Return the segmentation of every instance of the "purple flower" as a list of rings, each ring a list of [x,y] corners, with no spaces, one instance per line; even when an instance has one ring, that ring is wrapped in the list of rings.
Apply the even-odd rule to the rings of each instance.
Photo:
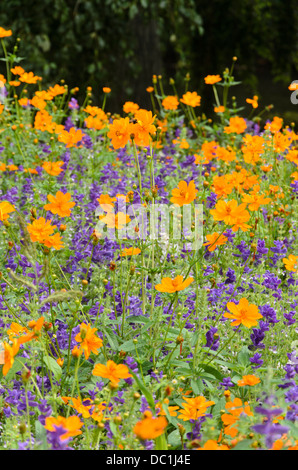
[[[205,347],[210,348],[210,349],[215,351],[218,349],[219,345],[219,337],[218,335],[216,339],[214,336],[216,332],[217,334],[217,328],[215,327],[210,327],[209,331],[206,334],[206,343]]]
[[[71,109],[75,110],[79,109],[78,101],[73,97],[72,97],[68,104],[69,109]]]
[[[232,381],[231,382],[231,377],[225,377],[227,378],[223,378],[222,382],[219,383],[221,384],[218,384],[225,388],[225,390],[227,390],[231,387],[234,387],[234,385]]]
[[[252,364],[254,364],[253,368],[255,369],[259,368],[263,364],[262,355],[259,353],[255,353],[255,355],[249,359]]]

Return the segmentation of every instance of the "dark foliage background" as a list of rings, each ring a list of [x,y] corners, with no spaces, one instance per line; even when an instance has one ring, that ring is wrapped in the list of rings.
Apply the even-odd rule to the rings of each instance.
[[[79,86],[83,94],[87,85],[93,87],[95,103],[99,97],[102,86],[112,87],[112,93],[109,99],[109,110],[120,111],[125,100],[133,100],[142,106],[151,106],[145,88],[151,84],[152,74],[162,74],[165,80],[165,92],[173,93],[168,78],[175,78],[178,90],[184,90],[183,80],[187,72],[191,77],[189,89],[199,91],[203,96],[202,104],[209,102],[208,89],[203,91],[203,76],[220,73],[231,64],[233,56],[238,56],[235,73],[236,80],[242,80],[244,85],[239,92],[240,101],[253,94],[258,94],[264,105],[274,103],[277,111],[292,113],[297,109],[290,103],[290,93],[287,88],[291,81],[298,78],[298,23],[297,0],[94,0],[2,0],[0,4],[0,25],[13,30],[13,37],[6,40],[13,47],[16,37],[21,38],[19,53],[24,59],[25,68],[43,76],[44,84],[52,84],[64,79],[70,87]]]

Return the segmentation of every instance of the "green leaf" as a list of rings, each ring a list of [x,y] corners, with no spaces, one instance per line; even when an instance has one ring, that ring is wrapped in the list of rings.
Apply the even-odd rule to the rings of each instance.
[[[55,380],[59,381],[61,379],[62,375],[62,370],[58,363],[57,364],[56,360],[49,356],[45,356],[44,355],[43,360],[48,369],[52,372],[55,379]]]
[[[118,350],[121,350],[127,352],[134,350],[136,349],[134,348],[139,348],[143,347],[146,343],[144,341],[140,341],[136,344],[132,341],[134,340],[130,340],[123,343],[123,344],[118,346]]]
[[[130,370],[130,372],[134,378],[139,388],[142,392],[146,398],[149,405],[152,411],[155,413],[155,403],[153,398],[150,392],[142,381],[138,378],[136,374]]]
[[[223,375],[222,373],[213,367],[208,365],[203,364],[199,364],[198,367],[202,369],[206,372],[212,376],[213,376],[219,380],[222,381],[224,376]]]
[[[243,346],[237,357],[238,359],[238,361],[241,365],[246,366],[250,364],[250,360],[249,362],[250,356],[249,351],[247,347],[248,346]]]
[[[16,358],[12,367],[8,372],[6,376],[5,377],[7,381],[9,381],[15,377],[13,376],[23,368],[26,361],[26,359],[24,358]]]
[[[181,439],[179,431],[176,429],[168,435],[168,443],[171,444],[172,447],[177,447],[181,445]]]
[[[126,317],[126,321],[129,323],[147,323],[151,320],[149,318],[141,316],[132,316],[134,315]]]
[[[251,440],[245,439],[236,444],[236,446],[231,449],[233,450],[254,450],[251,447]]]
[[[155,450],[168,450],[167,442],[165,434],[163,434],[159,436],[155,439]]]
[[[212,409],[212,413],[213,417],[217,417],[221,415],[221,410],[225,409],[226,400],[223,396],[213,407]]]
[[[200,395],[202,394],[204,389],[204,385],[201,379],[199,378],[195,379],[191,379],[190,384],[193,391],[195,395]]]
[[[117,434],[117,427],[113,421],[114,420],[110,420],[109,425],[110,425],[110,429],[113,435],[116,436]]]
[[[38,421],[35,421],[35,428],[36,438],[36,442],[40,442],[39,448],[37,449],[42,450],[48,450],[47,438],[47,434],[46,430],[42,424]]]
[[[116,351],[118,350],[119,346],[118,342],[113,332],[114,331],[109,328],[102,328],[102,332],[105,334],[112,349]]]

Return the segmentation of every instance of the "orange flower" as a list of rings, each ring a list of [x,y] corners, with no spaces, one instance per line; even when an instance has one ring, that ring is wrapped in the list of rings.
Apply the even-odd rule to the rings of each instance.
[[[146,88],[146,90],[148,93],[152,93],[154,90],[155,89],[151,86],[150,86]]]
[[[82,141],[84,135],[80,129],[76,130],[73,126],[69,131],[63,130],[58,136],[59,143],[60,142],[65,143],[67,148],[75,147],[78,142]]]
[[[260,160],[260,156],[264,153],[265,142],[263,138],[263,137],[257,135],[255,136],[249,135],[251,134],[246,134],[244,138],[243,139],[244,144],[241,148],[242,151],[244,156],[244,161],[253,165],[254,165]]]
[[[0,38],[3,38],[8,37],[12,35],[12,30],[6,30],[2,27],[0,27]]]
[[[180,206],[191,203],[196,197],[197,192],[194,181],[192,180],[188,185],[186,181],[180,181],[178,185],[178,188],[174,188],[172,191],[172,195],[173,197],[169,200],[172,202]]]
[[[9,335],[10,340],[17,339],[17,338],[25,333],[29,333],[29,331],[26,327],[22,326],[15,322],[12,322],[9,329],[7,331],[8,337]]]
[[[238,386],[253,386],[259,383],[260,383],[260,379],[254,375],[244,375],[241,380],[240,380],[237,382]]]
[[[162,100],[162,106],[167,110],[175,110],[178,108],[179,104],[179,102],[176,96],[169,95]]]
[[[26,72],[25,71],[21,66],[15,66],[15,67],[11,69],[11,72],[15,75],[22,75]]]
[[[233,150],[218,146],[215,153],[216,153],[216,157],[219,161],[220,160],[227,162],[230,162],[236,160],[236,156],[234,151]]]
[[[195,154],[196,158],[195,164],[200,164],[198,163],[208,164],[214,157],[215,159],[216,152],[217,146],[218,148],[218,143],[215,141],[211,141],[209,142],[205,142],[202,144],[201,151],[203,154],[204,158],[200,157],[200,156]]]
[[[123,106],[123,111],[128,114],[129,113],[135,114],[135,112],[139,109],[139,105],[133,102],[129,101],[127,101]]]
[[[217,450],[229,450],[229,447],[226,445],[222,445],[218,444],[215,440],[211,440],[211,439],[207,441],[206,442],[203,446],[203,447],[198,448],[197,450],[210,450],[208,451]]]
[[[3,343],[4,351],[4,363],[2,371],[4,377],[5,376],[6,376],[8,372],[11,368],[12,367],[14,362],[14,358],[18,352],[19,350],[19,343],[17,339],[13,339],[12,341],[12,345],[4,341]]]
[[[165,417],[152,417],[151,412],[147,411],[143,420],[139,421],[134,427],[133,431],[140,440],[148,440],[155,439],[159,436],[163,434],[168,423]]]
[[[104,128],[105,126],[105,122],[98,116],[92,117],[94,116],[88,116],[85,120],[86,127],[90,129],[100,130]]]
[[[76,344],[72,350],[72,356],[75,358],[77,358],[81,356],[82,355],[82,351],[80,349]]]
[[[181,102],[189,106],[194,107],[200,106],[201,98],[202,97],[198,95],[197,92],[190,92],[188,91],[187,93],[183,94],[182,99],[180,99]]]
[[[49,248],[53,248],[57,250],[59,250],[64,246],[62,241],[61,236],[59,233],[57,233],[52,236],[47,237],[43,242],[44,245]]]
[[[135,111],[135,118],[137,121],[133,128],[134,140],[137,145],[146,146],[150,146],[151,136],[153,134],[155,134],[157,128],[153,124],[155,119],[155,115],[153,116],[151,111],[141,110]]]
[[[278,153],[281,153],[285,151],[290,146],[292,141],[292,137],[288,134],[284,134],[280,132],[275,132],[273,139],[274,146],[274,150]]]
[[[227,308],[231,313],[226,312],[224,315],[225,318],[229,318],[233,320],[232,325],[233,326],[243,325],[250,329],[253,326],[257,326],[259,319],[263,317],[259,312],[258,307],[254,304],[250,304],[246,298],[242,298],[237,305],[233,302],[227,302]]]
[[[214,107],[214,112],[217,113],[223,113],[225,111],[225,107],[223,106],[217,106],[219,107]]]
[[[20,76],[19,80],[22,82],[29,84],[36,84],[39,80],[43,79],[42,78],[38,76],[34,76],[34,73],[32,72],[25,72]]]
[[[108,136],[111,140],[112,146],[116,149],[123,148],[127,144],[134,129],[133,124],[130,123],[128,117],[125,118],[115,119],[111,125],[110,123],[109,129]]]
[[[8,219],[9,217],[9,213],[13,212],[15,211],[15,207],[10,203],[7,201],[2,201],[0,204],[0,220],[3,221]]]
[[[68,397],[62,396],[64,397],[61,397],[65,404],[67,404],[71,407],[75,409],[78,413],[83,415],[81,416],[84,418],[89,418],[91,415],[89,410],[93,407],[91,400],[87,401],[91,404],[89,405],[84,405],[82,402],[81,398]],[[71,405],[69,402],[71,399]]]
[[[123,364],[117,364],[113,361],[108,359],[107,364],[108,365],[99,364],[95,364],[95,366],[93,370],[92,375],[97,376],[104,378],[108,378],[112,383],[118,384],[121,378],[122,379],[126,379],[132,377],[127,366]]]
[[[228,134],[233,133],[235,133],[240,134],[244,132],[247,127],[247,125],[244,119],[240,117],[236,116],[235,117],[231,117],[229,121],[229,126],[224,127],[224,132]]]
[[[64,163],[63,161],[60,161],[56,162],[44,162],[44,164],[42,166],[43,169],[49,174],[53,176],[57,176],[63,171],[65,171],[60,167],[65,164]]]
[[[111,212],[114,205],[113,200],[114,202],[114,197],[113,199],[107,194],[101,194],[99,198],[97,198],[97,200],[99,203],[102,209],[107,212]]]
[[[289,150],[287,154],[286,153],[285,158],[294,163],[298,166],[298,150]]]
[[[186,139],[181,139],[181,141],[178,139],[174,139],[172,142],[172,143],[177,144],[179,144],[179,147],[183,149],[188,149],[190,146]]]
[[[246,224],[250,217],[249,213],[246,209],[245,211],[246,205],[245,203],[238,205],[237,201],[233,199],[233,200],[226,202],[221,200],[216,203],[215,209],[209,210],[215,221],[224,221],[228,225],[233,225],[232,230],[237,231],[239,227],[244,231],[251,227]]]
[[[81,332],[76,335],[75,340],[76,341],[81,343],[80,348],[84,351],[85,357],[87,360],[89,357],[91,352],[92,352],[97,355],[98,354],[98,350],[103,344],[102,340],[95,335],[95,332],[98,330],[95,328],[91,328],[90,324],[81,323],[80,327],[80,331]]]
[[[218,197],[222,197],[221,196],[225,197],[231,193],[233,189],[233,184],[232,186],[231,181],[228,180],[226,175],[221,175],[223,176],[215,176],[213,179],[212,186],[214,191]]]
[[[34,339],[38,339],[39,335],[40,337],[40,332],[43,326],[44,322],[44,317],[42,316],[36,321],[31,321],[28,323],[28,327],[31,331],[27,334],[18,338],[18,343],[21,344],[28,342]]]
[[[127,223],[131,221],[130,216],[122,212],[118,212],[116,215],[114,212],[110,212],[105,215],[100,216],[99,218],[106,224],[108,228],[115,228],[119,230],[121,230]]]
[[[225,407],[227,411],[227,413],[222,414],[221,418],[225,426],[225,431],[224,429],[225,434],[230,435],[228,436],[235,437],[239,431],[235,425],[239,420],[240,415],[243,413],[249,416],[253,416],[253,415],[247,402],[243,404],[240,398],[235,398],[234,400],[226,403]]]
[[[203,244],[203,245],[208,247],[208,251],[211,252],[215,250],[217,246],[223,245],[227,243],[228,238],[221,234],[220,236],[219,233],[215,232],[213,234],[207,235],[206,236],[207,242]]]
[[[32,242],[38,242],[43,243],[53,232],[56,227],[51,225],[51,220],[47,220],[47,221],[42,217],[38,218],[40,219],[35,219],[32,223],[27,226],[27,229],[30,234],[30,237]]]
[[[298,83],[293,82],[289,85],[288,89],[291,91],[293,91],[298,90]]]
[[[162,292],[172,293],[181,291],[188,287],[194,280],[192,277],[187,278],[184,282],[183,280],[183,276],[179,275],[173,279],[166,277],[161,280],[161,284],[156,285],[155,288],[157,291]]]
[[[107,119],[107,116],[104,111],[100,108],[96,106],[91,106],[89,105],[83,110],[89,114],[94,117],[96,116],[103,121]]]
[[[253,96],[253,99],[251,99],[247,98],[246,101],[249,105],[250,103],[255,110],[258,106],[258,96],[254,95],[256,96]]]
[[[44,207],[45,210],[50,212],[54,214],[58,214],[61,217],[65,217],[70,216],[71,212],[71,210],[70,210],[75,204],[74,202],[70,202],[71,197],[72,196],[68,193],[65,194],[60,191],[57,191],[56,196],[50,195],[48,195],[47,198],[50,202],[50,204],[46,204]]]
[[[162,401],[162,403],[158,402],[155,407],[157,411],[157,415],[160,416],[166,416],[166,413],[162,405],[164,404],[168,405],[169,403],[169,399],[167,398]],[[180,409],[179,408],[179,406],[168,406],[167,409],[169,413],[170,416],[177,416],[177,414],[176,410]]]
[[[111,88],[107,87],[103,87],[102,89],[104,93],[109,94],[111,92]]]
[[[290,254],[288,258],[283,258],[283,260],[282,260],[285,266],[286,270],[294,272],[297,272],[298,270],[298,256],[293,256],[295,255]]]
[[[62,416],[58,416],[57,418],[53,417],[46,417],[44,428],[51,432],[55,432],[57,427],[62,427],[65,429],[65,433],[60,436],[61,440],[65,440],[78,435],[82,434],[81,428],[84,424],[78,416],[70,416],[66,418]]]
[[[125,256],[132,256],[137,255],[142,251],[138,248],[125,248],[120,254],[120,256],[124,257]]]
[[[46,105],[47,105],[46,101],[36,96],[34,96],[30,102],[30,104],[36,108],[41,110],[45,109]]]
[[[182,403],[182,407],[179,411],[181,414],[177,417],[185,421],[192,419],[196,420],[202,416],[206,414],[207,408],[215,404],[215,401],[207,401],[204,396],[197,396],[199,397],[191,398],[183,397],[186,403]]]
[[[273,119],[273,121],[267,123],[264,128],[266,130],[270,130],[270,132],[274,134],[274,133],[279,131],[282,127],[283,121],[283,119],[276,116]]]
[[[55,97],[62,94],[66,93],[67,90],[66,90],[65,86],[62,86],[58,84],[57,84],[53,87],[48,87],[50,88],[46,91],[48,92],[42,91],[41,93],[45,94],[46,92],[46,98],[43,99],[47,99],[51,100]],[[38,93],[37,91],[36,95]]]
[[[12,164],[8,165],[7,164],[7,168],[10,170],[8,171],[14,171],[18,170],[18,167],[16,165]]]
[[[213,84],[217,83],[223,79],[219,76],[221,75],[208,75],[203,79],[205,80],[205,84],[215,85]]]
[[[260,207],[261,205],[265,205],[269,203],[271,200],[270,198],[265,198],[265,196],[254,192],[250,193],[252,194],[245,194],[242,198],[242,202],[246,204],[248,204],[248,209],[252,211],[257,211]]]

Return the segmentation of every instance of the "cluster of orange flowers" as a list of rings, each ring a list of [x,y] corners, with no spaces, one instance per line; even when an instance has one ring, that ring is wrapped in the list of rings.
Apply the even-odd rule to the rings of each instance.
[[[53,247],[54,249],[59,250],[63,247],[63,245],[60,234],[58,232],[52,235],[56,226],[51,225],[51,220],[47,220],[46,221],[44,217],[40,217],[40,218],[33,220],[32,224],[28,224],[27,229],[30,235],[31,242],[38,242],[49,248]]]
[[[43,79],[42,78],[38,76],[35,76],[33,72],[26,72],[21,66],[17,66],[12,69],[11,70],[12,73],[19,76],[19,82],[21,82],[29,84],[35,84],[39,81]],[[13,86],[18,86],[18,84],[14,82]]]
[[[141,109],[136,111],[134,115],[135,119],[132,123],[129,118],[130,117],[115,119],[109,128],[108,136],[111,140],[112,145],[115,150],[123,147],[129,142],[134,141],[136,145],[143,146],[149,146],[152,141],[152,137],[150,137],[156,133],[156,126],[153,124],[156,116],[153,116],[151,111]]]
[[[215,221],[223,221],[227,225],[232,226],[232,230],[236,232],[239,228],[243,231],[247,231],[251,226],[246,223],[250,220],[250,215],[246,208],[246,204],[244,203],[238,205],[237,201],[233,199],[227,202],[220,200],[216,203],[215,209],[210,210],[210,212],[213,217]]]
[[[5,377],[9,371],[12,367],[14,363],[14,359],[17,354],[19,350],[20,345],[31,341],[35,339],[38,339],[41,333],[41,330],[44,324],[44,317],[40,317],[37,321],[30,321],[28,324],[28,328],[20,325],[15,322],[12,323],[8,331],[9,339],[12,345],[5,341],[3,342],[4,352],[4,364],[2,372]]]

